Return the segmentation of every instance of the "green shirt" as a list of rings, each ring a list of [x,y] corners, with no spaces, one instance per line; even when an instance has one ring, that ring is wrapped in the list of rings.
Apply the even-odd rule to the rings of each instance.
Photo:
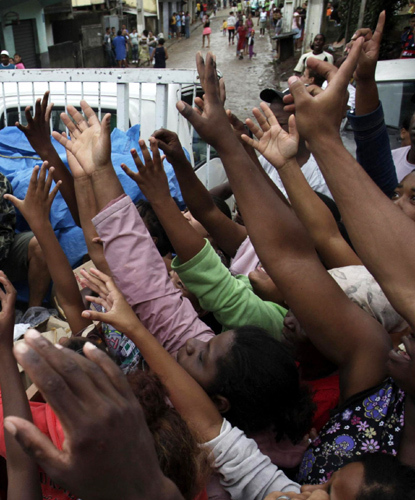
[[[213,313],[218,322],[222,324],[224,331],[247,325],[251,325],[263,328],[279,340],[281,336],[281,332],[283,325],[283,320],[287,312],[285,308],[275,303],[261,300],[253,291],[248,277],[241,275],[234,277],[224,265],[208,241],[207,240],[204,248],[190,260],[182,264],[176,256],[172,262],[172,269],[177,272],[185,286],[197,297],[202,308]]]

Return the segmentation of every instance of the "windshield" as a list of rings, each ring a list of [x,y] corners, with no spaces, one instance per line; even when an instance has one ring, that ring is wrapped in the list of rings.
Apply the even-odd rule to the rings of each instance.
[[[382,103],[385,117],[385,122],[387,126],[399,129],[401,126],[403,119],[407,116],[411,116],[415,111],[415,81],[408,81],[404,82],[382,82],[377,84],[379,93],[379,97]]]

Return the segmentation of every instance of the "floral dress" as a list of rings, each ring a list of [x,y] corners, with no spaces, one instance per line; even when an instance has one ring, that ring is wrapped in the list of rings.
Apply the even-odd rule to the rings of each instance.
[[[297,479],[300,484],[319,484],[327,482],[333,473],[349,463],[359,460],[360,456],[367,453],[381,452],[396,455],[398,450],[402,431],[404,426],[404,413],[405,393],[397,387],[393,380],[389,378],[378,386],[355,395],[338,408],[323,428],[318,436],[310,445],[304,455]]]

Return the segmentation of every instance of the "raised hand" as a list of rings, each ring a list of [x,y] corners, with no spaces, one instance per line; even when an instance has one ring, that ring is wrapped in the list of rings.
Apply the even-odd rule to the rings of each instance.
[[[46,91],[42,99],[37,99],[35,106],[35,116],[33,117],[31,113],[31,106],[27,106],[25,109],[25,115],[27,123],[26,127],[17,122],[16,123],[17,128],[23,132],[33,148],[40,156],[47,151],[48,146],[51,147],[50,128],[50,124],[49,126],[51,112],[54,105],[53,103],[48,105],[49,91]]]
[[[4,291],[0,286],[0,301],[1,305],[0,320],[0,348],[2,349],[6,348],[11,349],[13,345],[13,334],[15,319],[15,302],[17,293],[12,284],[8,279],[4,272],[0,270],[0,283],[4,289]]]
[[[49,167],[49,173],[47,176],[47,169],[48,163],[44,162],[41,167],[39,172],[39,166],[34,167],[25,199],[21,200],[10,194],[3,196],[13,203],[13,204],[22,214],[32,229],[49,221],[49,215],[51,206],[61,184],[60,180],[50,192],[52,181],[53,167]]]
[[[130,151],[139,172],[134,172],[124,164],[121,165],[125,173],[133,180],[137,183],[140,189],[150,203],[154,204],[159,201],[170,199],[170,192],[167,177],[162,164],[163,158],[161,158],[158,150],[157,141],[153,136],[149,140],[152,153],[152,158],[144,140],[140,140],[139,143],[145,163],[143,164],[135,148]]]
[[[122,294],[116,286],[113,280],[107,275],[95,269],[92,269],[88,272],[84,270],[80,271],[85,279],[81,281],[92,290],[100,295],[99,297],[87,296],[86,299],[102,306],[106,309],[106,313],[101,313],[91,310],[87,310],[83,311],[82,316],[95,321],[102,321],[111,325],[119,331],[127,335],[137,329],[137,326],[142,326],[140,321]]]
[[[60,420],[65,436],[62,450],[58,450],[40,430],[27,420],[13,416],[6,417],[4,426],[16,439],[21,446],[59,486],[69,490],[75,495],[86,500],[111,500],[118,498],[133,500],[142,500],[151,498],[182,499],[176,487],[162,473],[158,463],[153,440],[145,420],[143,410],[123,374],[104,352],[87,342],[84,347],[85,357],[65,348],[58,349],[34,330],[29,330],[25,336],[25,341],[15,346],[14,353],[17,360],[40,390]]]
[[[351,40],[352,45],[358,38],[362,37],[364,41],[356,69],[353,77],[358,80],[374,79],[375,75],[376,66],[379,54],[381,39],[382,41],[383,30],[385,23],[386,16],[385,11],[382,11],[379,16],[377,25],[373,35],[371,30],[367,28],[359,29],[353,36]]]
[[[179,139],[177,134],[169,130],[163,129],[159,129],[153,133],[153,137],[157,140],[157,145],[165,154],[167,159],[171,165],[175,168],[181,165],[189,163],[186,157]]]
[[[347,98],[347,86],[356,67],[364,39],[358,38],[354,44],[349,55],[338,71],[332,76],[334,66],[314,58],[309,58],[308,66],[329,79],[329,85],[325,91],[316,96],[312,97],[298,77],[289,77],[290,90],[295,102],[297,128],[301,137],[308,141],[310,145],[317,143],[324,143],[329,136],[340,140],[339,131],[340,124],[344,114],[344,105]]]
[[[215,59],[212,53],[208,52],[205,62],[199,51],[196,57],[196,62],[201,84],[204,90],[203,108],[201,112],[182,101],[177,102],[177,107],[179,111],[193,126],[203,140],[216,148],[220,148],[220,144],[231,130],[230,125],[223,106],[223,92],[221,95],[220,84],[217,76]]]
[[[245,120],[249,128],[258,140],[257,141],[244,134],[240,137],[248,144],[256,149],[277,169],[281,168],[289,161],[294,158],[298,150],[299,136],[296,128],[294,115],[291,115],[288,123],[289,129],[288,133],[283,130],[274,114],[266,103],[262,102],[260,105],[264,114],[256,108],[253,109],[253,113],[258,122],[259,126],[255,125],[251,119]]]
[[[81,101],[81,107],[87,119],[87,122],[80,112],[76,110],[73,106],[68,106],[67,111],[74,121],[65,113],[61,113],[62,120],[70,132],[71,140],[65,135],[55,132],[52,133],[53,137],[61,143],[66,149],[72,153],[86,174],[91,176],[94,172],[107,167],[112,168],[111,159],[110,122],[111,115],[107,113],[100,123],[95,113],[86,101]]]

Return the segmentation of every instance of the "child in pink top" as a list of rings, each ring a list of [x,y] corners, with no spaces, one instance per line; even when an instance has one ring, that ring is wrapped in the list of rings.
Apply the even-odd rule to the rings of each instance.
[[[20,55],[19,54],[15,54],[14,56],[14,60],[15,68],[18,69],[25,69],[25,67],[22,61],[22,59]]]

